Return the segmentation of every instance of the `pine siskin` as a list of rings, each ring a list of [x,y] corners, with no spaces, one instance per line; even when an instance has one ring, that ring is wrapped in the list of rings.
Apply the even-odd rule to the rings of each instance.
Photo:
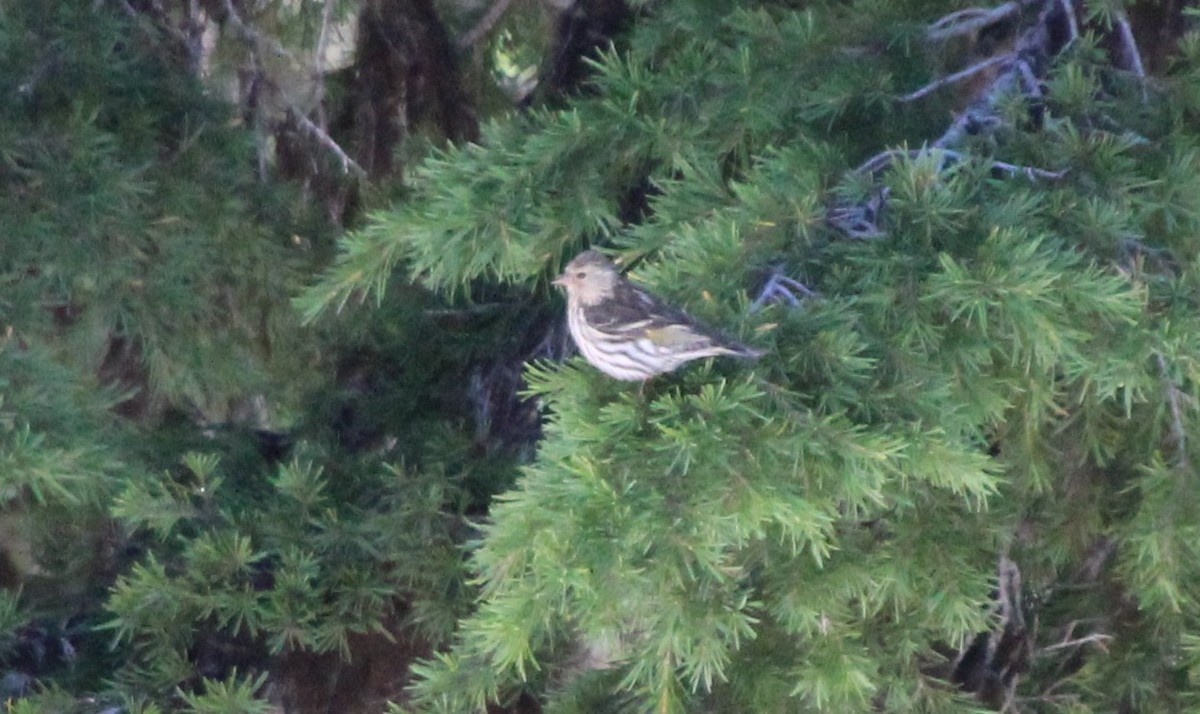
[[[688,361],[711,356],[726,355],[744,358],[758,358],[762,353],[724,338],[700,325],[684,313],[630,283],[606,256],[589,249],[575,257],[566,267],[563,274],[552,282],[566,289],[568,326],[573,339],[587,361],[604,373],[619,380],[635,381],[672,371]]]

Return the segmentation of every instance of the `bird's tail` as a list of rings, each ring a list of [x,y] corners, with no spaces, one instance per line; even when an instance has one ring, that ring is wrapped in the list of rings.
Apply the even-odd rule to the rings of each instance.
[[[764,355],[764,351],[759,350],[734,342],[729,342],[723,346],[729,351],[725,353],[731,356],[743,359],[757,359]]]

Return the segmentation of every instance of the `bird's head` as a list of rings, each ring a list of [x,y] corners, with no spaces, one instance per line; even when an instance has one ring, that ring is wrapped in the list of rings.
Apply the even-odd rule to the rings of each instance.
[[[576,301],[584,306],[593,306],[613,297],[620,274],[614,263],[605,256],[594,250],[588,250],[578,255],[568,263],[563,272],[553,283],[566,289],[570,300]]]

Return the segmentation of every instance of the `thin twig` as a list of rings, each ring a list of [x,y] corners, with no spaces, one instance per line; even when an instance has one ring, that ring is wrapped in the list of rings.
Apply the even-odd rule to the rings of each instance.
[[[1079,30],[1074,7],[1073,0],[1059,0],[1059,5],[1066,16],[1068,21],[1068,30],[1069,38],[1066,44],[1070,46],[1079,36]]]
[[[959,161],[963,160],[963,154],[952,150],[936,148],[909,149],[889,149],[872,156],[855,169],[855,173],[874,173],[883,169],[890,165],[895,158],[899,157],[918,158],[922,156],[931,154],[935,151],[944,157]]]
[[[501,19],[511,4],[513,0],[496,0],[488,10],[474,26],[456,40],[456,44],[459,49],[467,49],[479,42]]]
[[[880,238],[886,235],[878,226],[878,220],[890,194],[890,189],[885,186],[876,189],[868,199],[852,205],[835,205],[827,211],[827,221],[849,238],[857,240],[871,240]]]
[[[899,156],[906,156],[914,159],[935,151],[943,156],[956,162],[965,162],[968,157],[960,152],[948,149],[934,147],[910,150],[892,149],[874,155],[854,170],[858,173],[873,173],[882,169],[891,163],[893,159]],[[1052,171],[1035,167],[1023,166],[995,160],[989,160],[991,168],[1003,171],[1011,175],[1022,174],[1031,179],[1044,179],[1055,180],[1063,178],[1066,174],[1067,170]]]
[[[991,167],[1008,173],[1014,175],[1019,173],[1023,174],[1031,180],[1038,179],[1058,180],[1062,178],[1067,174],[1068,170],[1052,171],[1035,167],[1021,166],[993,160],[991,163]]]
[[[767,282],[762,289],[758,297],[749,308],[751,313],[756,312],[764,307],[768,301],[775,299],[781,299],[793,306],[799,306],[800,300],[795,293],[807,298],[816,297],[817,293],[798,281],[791,278],[776,270],[772,272]]]
[[[268,86],[287,108],[289,113],[300,128],[337,157],[342,165],[343,173],[351,173],[359,178],[367,178],[367,171],[347,154],[325,129],[313,122],[301,108],[272,82],[266,82],[265,75],[261,80]],[[248,44],[251,53],[257,64],[261,65],[260,58],[265,48],[279,56],[288,57],[298,65],[302,64],[285,48],[273,39],[265,37],[241,18],[234,7],[231,0],[224,0],[226,18]],[[322,35],[326,31],[323,26]],[[265,168],[260,165],[260,171]]]
[[[1138,78],[1141,84],[1141,94],[1143,103],[1149,100],[1145,84],[1146,72],[1131,26],[1125,13],[1121,11],[1118,16],[1116,22],[1119,32],[1124,57],[1128,70],[1134,73]]]
[[[1102,536],[1090,546],[1083,563],[1074,575],[1074,579],[1089,583],[1095,582],[1099,577],[1104,567],[1116,551],[1117,545],[1115,540]]]
[[[988,133],[1002,125],[1002,121],[992,112],[992,102],[984,102],[982,109],[972,108],[963,111],[943,134],[930,145],[936,148],[944,148],[961,144],[965,137]],[[1012,81],[998,81],[993,86],[993,92],[1002,93],[997,90],[1003,85],[1006,92]],[[1006,72],[1002,77],[1006,80],[1012,79]]]
[[[783,274],[778,274],[778,282],[784,287],[798,292],[807,297],[817,297],[818,293],[805,285]]]
[[[912,102],[933,92],[943,87],[971,77],[999,64],[1010,61],[1015,58],[1013,53],[1007,53],[983,60],[960,71],[944,77],[900,98],[900,102]]]
[[[167,34],[181,45],[190,49],[190,43],[187,36],[170,22],[167,14],[158,2],[152,2],[150,10],[144,13],[137,10],[126,0],[117,0],[117,5],[126,16],[135,21],[136,26],[145,31],[147,25]],[[96,8],[103,4],[104,0],[97,0],[93,3]],[[149,20],[146,15],[153,15]]]
[[[263,47],[278,56],[287,58],[298,66],[304,65],[293,54],[278,41],[271,37],[265,36],[242,19],[233,5],[232,0],[224,0],[224,8],[226,12],[226,17],[236,30],[253,45],[253,49],[261,54]]]
[[[1180,404],[1180,390],[1170,376],[1168,364],[1161,353],[1155,355],[1156,362],[1161,376],[1166,386],[1166,394],[1172,419],[1171,430],[1176,449],[1176,465],[1191,470],[1189,459],[1187,455],[1187,431],[1184,421],[1183,410]]]
[[[129,18],[138,20],[139,16],[136,10],[131,6],[127,0],[118,0],[118,5]],[[94,3],[93,10],[97,9],[103,2],[103,0],[97,0]]]
[[[929,27],[926,34],[929,39],[937,41],[960,35],[969,34],[980,28],[985,27],[1014,14],[1020,10],[1022,3],[1011,1],[990,10],[985,10],[981,8],[970,8],[958,11],[942,18]]]
[[[952,26],[956,26],[962,21],[969,19],[973,20],[990,14],[995,9],[976,8],[967,8],[953,12],[941,18],[929,26],[927,32],[931,32],[945,29]]]
[[[290,112],[300,127],[308,133],[322,145],[337,156],[342,165],[343,173],[352,173],[359,178],[367,178],[367,171],[345,152],[336,141],[332,139],[325,130],[318,126],[302,112],[295,107],[289,104]]]
[[[907,155],[910,152],[894,149],[888,149],[871,157],[858,166],[853,172],[863,174],[874,173],[888,166],[897,154],[903,154]]]
[[[1121,12],[1116,21],[1120,32],[1123,50],[1127,64],[1127,68],[1141,78],[1145,78],[1146,74],[1139,50],[1129,22],[1125,14]]]
[[[1042,648],[1041,652],[1048,652],[1061,649],[1079,647],[1086,644],[1096,644],[1101,650],[1108,651],[1105,643],[1113,639],[1113,636],[1101,633],[1094,633],[1084,637],[1073,639],[1064,639],[1062,642]]]
[[[1020,676],[1013,676],[1006,686],[1004,702],[1000,710],[1000,714],[1007,714],[1008,712],[1017,711],[1016,694],[1018,684],[1020,680]]]

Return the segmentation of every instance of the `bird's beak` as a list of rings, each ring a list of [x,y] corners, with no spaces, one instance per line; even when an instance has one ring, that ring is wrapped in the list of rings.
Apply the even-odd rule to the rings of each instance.
[[[568,283],[568,277],[564,272],[564,274],[553,280],[551,284],[562,287],[566,287]]]

